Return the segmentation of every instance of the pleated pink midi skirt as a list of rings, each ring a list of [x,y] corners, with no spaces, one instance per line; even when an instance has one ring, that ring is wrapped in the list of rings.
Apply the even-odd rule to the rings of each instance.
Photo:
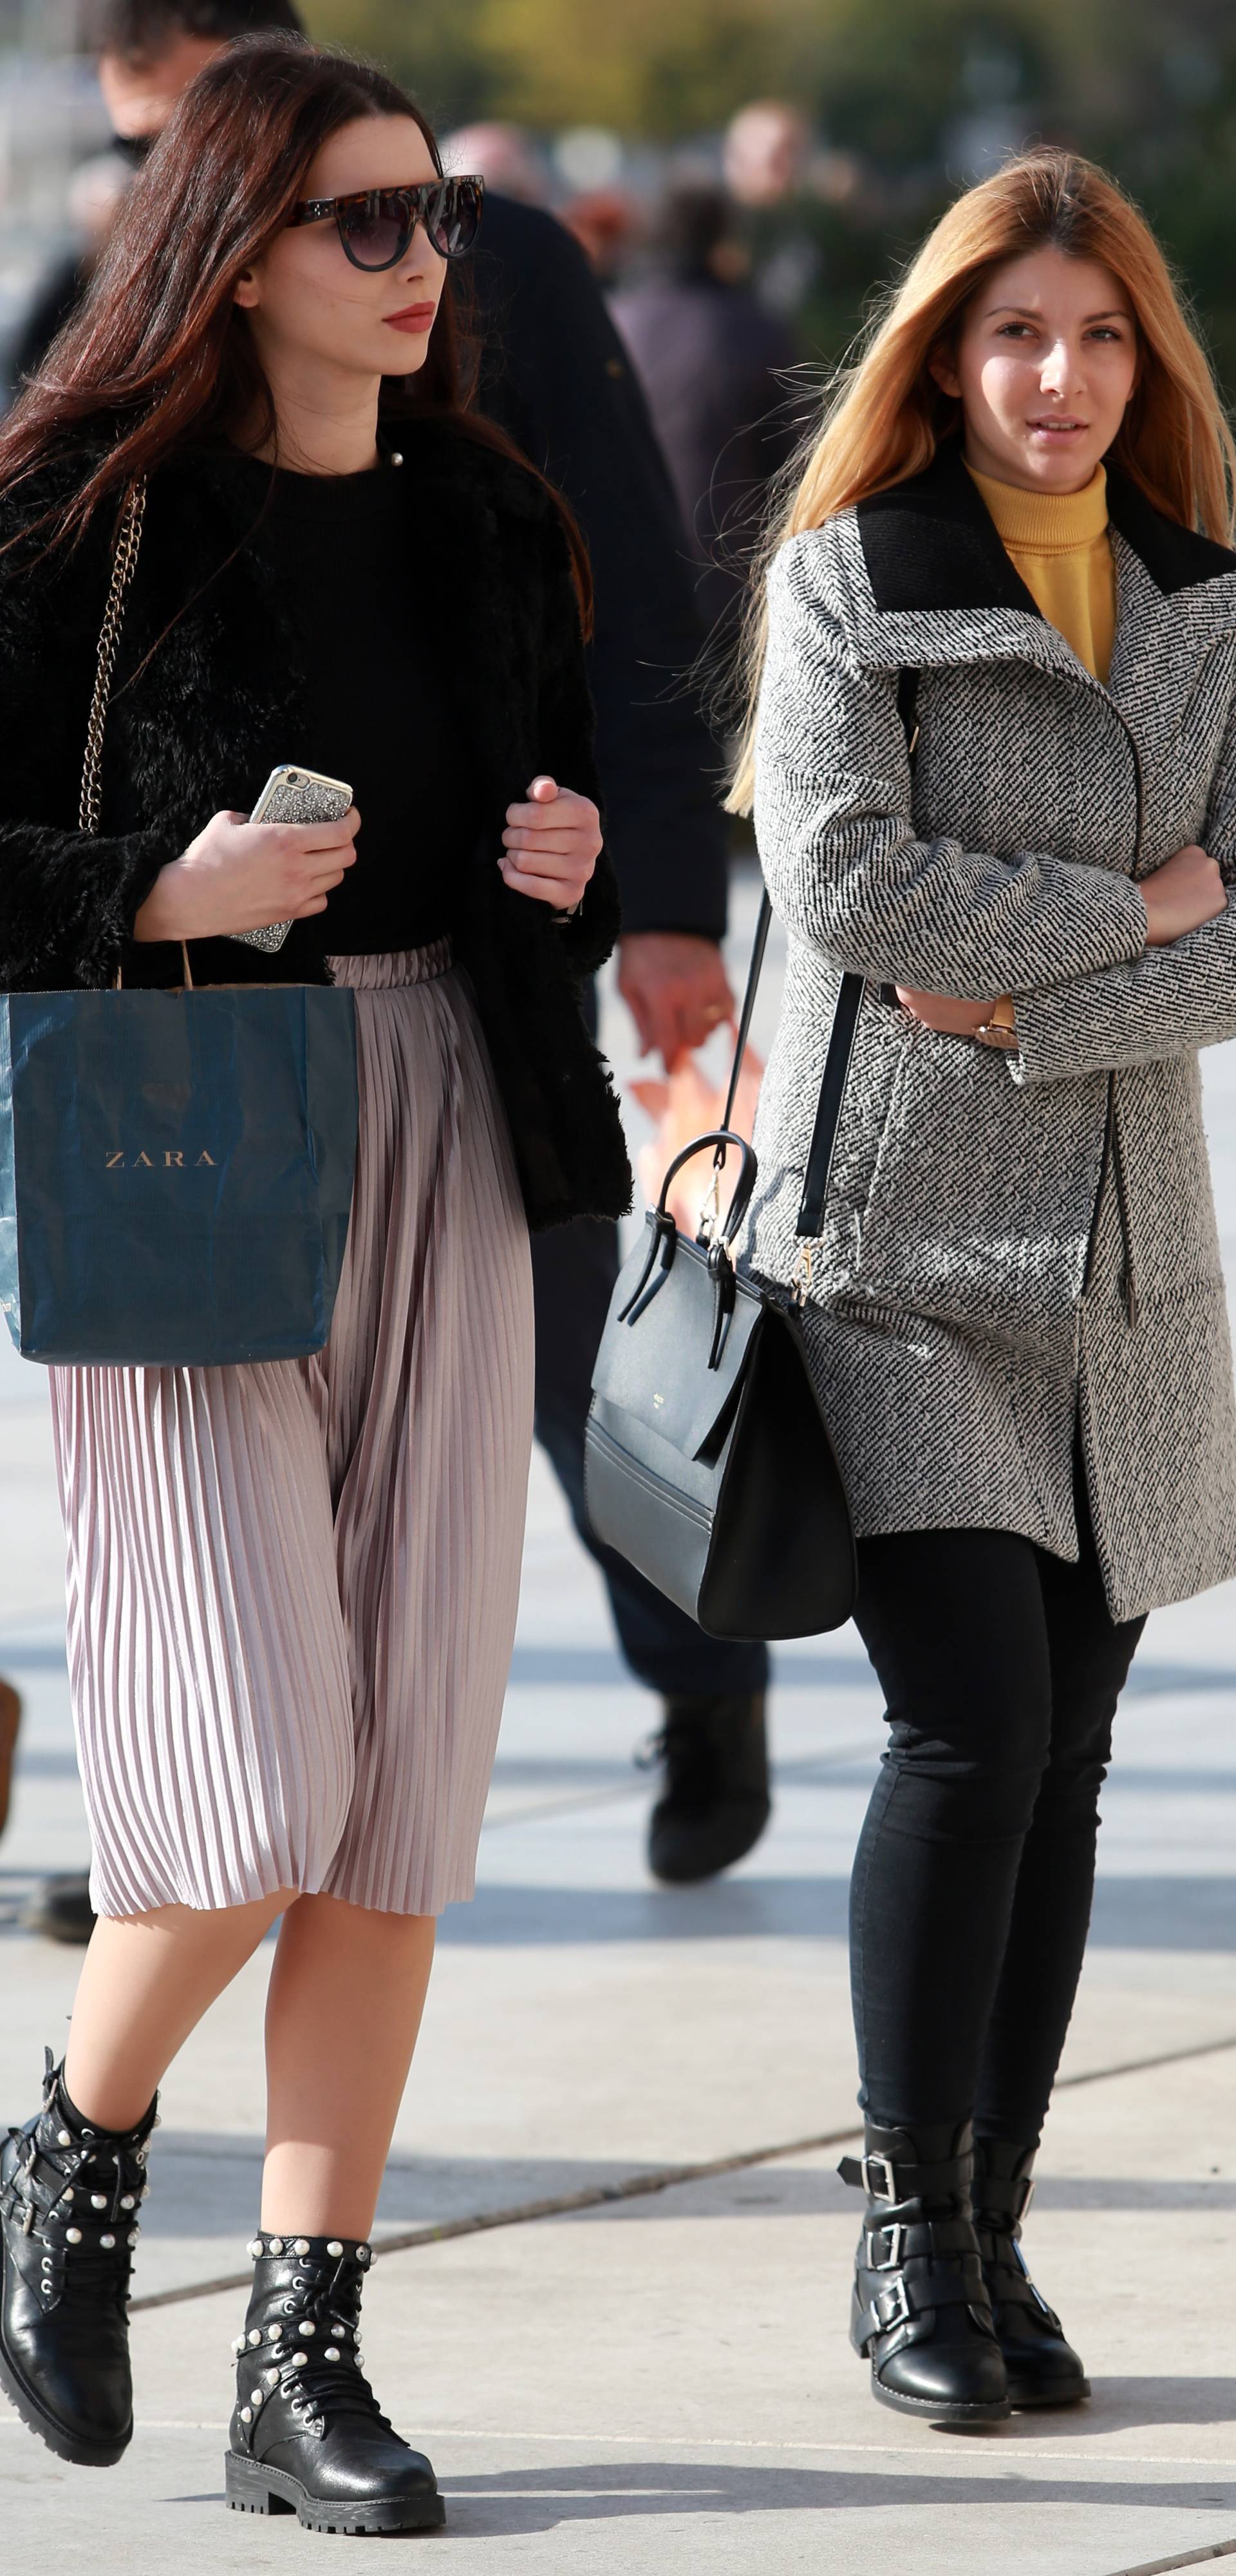
[[[328,1347],[310,1359],[242,1367],[53,1369],[54,1438],[68,1545],[68,1667],[93,1848],[92,1899],[98,1913],[119,1917],[174,1903],[221,1909],[285,1889],[325,1893],[368,1908],[425,1916],[469,1895],[510,1658],[517,1604],[532,1428],[533,1340],[529,1244],[508,1127],[469,991],[444,945],[407,954],[333,960],[337,980],[356,989],[360,1102],[358,1163],[346,1260]]]

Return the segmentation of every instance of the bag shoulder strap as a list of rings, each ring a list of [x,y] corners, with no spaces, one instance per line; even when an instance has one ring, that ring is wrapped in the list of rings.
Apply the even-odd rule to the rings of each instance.
[[[796,1228],[797,1237],[814,1239],[821,1231],[835,1144],[865,988],[865,978],[847,971],[842,975],[827,1052]],[[771,925],[772,907],[766,888],[761,900],[722,1126],[729,1129]],[[919,738],[917,707],[920,674],[916,667],[902,667],[897,678],[897,710],[905,733],[908,759],[913,766]],[[715,1159],[724,1161],[723,1146]]]
[[[88,718],[79,803],[79,827],[83,833],[97,834],[101,809],[101,778],[104,732],[126,597],[137,562],[146,500],[146,482],[143,476],[128,486],[122,503],[114,542],[110,582],[97,649],[95,681]]]

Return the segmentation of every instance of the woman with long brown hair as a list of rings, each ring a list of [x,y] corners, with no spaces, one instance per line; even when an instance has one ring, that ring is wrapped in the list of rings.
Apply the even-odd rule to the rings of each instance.
[[[611,948],[617,908],[599,831],[584,658],[588,579],[575,529],[544,482],[469,413],[454,265],[477,231],[480,183],[446,178],[420,111],[379,72],[290,38],[234,45],[198,76],[136,182],[87,302],[0,435],[0,644],[6,717],[0,843],[0,981],[10,988],[180,984],[185,941],[197,983],[338,981],[355,993],[360,1125],[350,1236],[330,1341],[314,1358],[247,1367],[55,1369],[52,1411],[68,1537],[72,1690],[93,1839],[96,1913],[63,2067],[49,2063],[43,2104],[0,2159],[0,2379],[29,2425],[66,2460],[107,2466],[132,2434],[125,2300],[159,2080],[201,2015],[281,1916],[267,2008],[268,2154],[226,2471],[230,2503],[345,2532],[423,2528],[443,2518],[431,2467],[391,2431],[365,2378],[356,2335],[374,2205],[425,1997],[437,1913],[469,1894],[515,1619],[532,1410],[529,1226],[622,1212],[629,1182],[615,1103],[580,1019],[577,984]],[[105,729],[99,830],[76,829],[83,746],[118,523],[134,538],[134,494],[145,503]],[[338,823],[252,824],[244,818],[280,761],[354,782],[359,807]],[[235,936],[292,920],[275,954]]]
[[[788,934],[787,986],[757,1122],[760,1169],[748,1255],[758,1273],[799,1291],[821,1399],[849,1492],[859,1546],[858,1624],[886,1699],[891,1735],[857,1854],[852,1893],[852,1974],[867,2147],[841,2170],[867,2191],[851,2329],[880,2401],[950,2424],[1085,2398],[1085,2369],[1026,2270],[1019,2230],[1086,1943],[1100,1790],[1116,1706],[1147,1612],[1236,1574],[1236,1427],[1224,1292],[1200,1111],[1197,1050],[1236,1031],[1236,558],[1230,550],[1233,446],[1207,364],[1152,234],[1111,181],[1072,155],[1042,151],[1017,160],[954,204],[915,258],[792,480],[752,641],[759,685],[732,803],[754,809],[763,870]],[[819,1232],[797,1231],[841,972],[863,982]]]

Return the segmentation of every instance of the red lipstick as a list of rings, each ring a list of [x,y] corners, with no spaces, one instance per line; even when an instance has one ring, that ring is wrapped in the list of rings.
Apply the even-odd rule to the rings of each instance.
[[[436,304],[429,302],[420,302],[383,317],[388,326],[406,333],[425,333],[431,328],[436,315]]]

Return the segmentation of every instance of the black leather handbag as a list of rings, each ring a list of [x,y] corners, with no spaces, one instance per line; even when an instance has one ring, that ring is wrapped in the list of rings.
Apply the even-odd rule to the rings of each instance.
[[[723,1126],[694,1140],[672,1161],[641,1240],[619,1275],[596,1362],[585,1450],[585,1499],[592,1529],[716,1638],[753,1641],[790,1638],[836,1628],[851,1615],[856,1591],[855,1547],[846,1497],[803,1346],[800,1292],[762,1286],[735,1271],[732,1248],[756,1187],[754,1149],[729,1126],[772,913],[763,897]],[[828,1176],[864,986],[857,974],[841,979],[796,1232],[805,1239],[820,1233]],[[740,1159],[731,1205],[692,1240],[681,1233],[666,1206],[670,1184],[685,1163],[712,1146],[718,1178],[731,1149]]]
[[[618,1278],[597,1358],[585,1446],[585,1498],[592,1529],[716,1638],[762,1642],[818,1633],[840,1626],[852,1613],[857,1583],[855,1546],[847,1501],[803,1345],[801,1315],[810,1255],[794,1291],[763,1286],[736,1272],[731,1251],[758,1179],[755,1153],[730,1126],[771,920],[767,893],[761,904],[722,1127],[694,1140],[672,1161],[644,1234]],[[821,1234],[832,1158],[866,984],[850,971],[841,976],[795,1231],[805,1246]],[[712,1145],[717,1181],[731,1147],[740,1155],[739,1176],[728,1213],[704,1223],[694,1242],[681,1234],[667,1208],[668,1189],[683,1164]],[[897,701],[912,770],[918,739],[918,671],[906,667],[898,675]]]

